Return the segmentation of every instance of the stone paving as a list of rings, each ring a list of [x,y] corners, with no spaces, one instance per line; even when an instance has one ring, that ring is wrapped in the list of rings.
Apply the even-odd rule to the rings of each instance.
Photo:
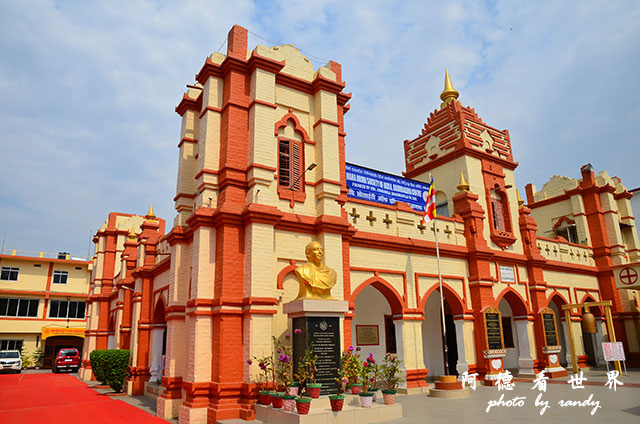
[[[387,424],[405,423],[413,424],[462,423],[558,423],[569,421],[573,422],[610,423],[640,423],[640,370],[629,370],[629,376],[619,376],[618,380],[623,382],[624,386],[618,386],[615,391],[605,386],[607,379],[607,371],[599,369],[582,373],[587,380],[583,382],[584,389],[573,389],[568,381],[571,376],[561,379],[547,380],[546,393],[534,388],[532,379],[515,379],[514,390],[500,390],[496,387],[477,386],[476,390],[471,392],[471,397],[464,399],[447,399],[431,398],[425,395],[414,395],[398,396],[396,401],[403,405],[404,416],[402,420],[386,421]],[[540,401],[548,401],[548,408],[541,414],[544,404],[536,405],[537,396],[541,396]],[[558,405],[560,401],[578,401],[582,406],[574,406],[570,403],[565,406]],[[502,397],[503,403],[489,408],[490,404],[497,404]]]

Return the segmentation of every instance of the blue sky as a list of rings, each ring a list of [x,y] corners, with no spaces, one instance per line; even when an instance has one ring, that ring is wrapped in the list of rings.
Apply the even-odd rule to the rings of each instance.
[[[233,23],[251,30],[249,44],[293,44],[308,54],[317,68],[331,59],[342,64],[346,91],[353,93],[350,112],[346,115],[347,161],[399,175],[404,165],[402,141],[417,136],[430,112],[439,107],[445,67],[449,72],[463,104],[474,108],[487,124],[510,131],[515,158],[520,164],[515,174],[520,193],[529,181],[541,187],[554,173],[578,178],[580,166],[590,161],[597,171],[605,170],[620,177],[629,188],[640,187],[638,152],[640,36],[640,3],[636,1],[489,1],[384,1],[233,1],[86,1],[3,0],[0,4],[0,232],[0,243],[6,232],[6,248],[87,255],[91,236],[112,211],[144,214],[152,201],[157,215],[173,222],[180,119],[173,109],[209,54],[219,49]]]

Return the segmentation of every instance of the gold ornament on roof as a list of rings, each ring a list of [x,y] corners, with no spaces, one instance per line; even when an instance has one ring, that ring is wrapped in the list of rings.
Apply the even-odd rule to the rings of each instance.
[[[470,186],[467,183],[464,177],[464,175],[462,171],[460,173],[460,180],[459,184],[456,188],[461,192],[469,191]]]
[[[150,206],[147,215],[145,215],[145,218],[148,220],[156,220],[156,216],[154,215],[152,203],[150,203]]]
[[[459,96],[459,92],[453,88],[448,71],[449,70],[445,70],[445,83],[443,92],[441,93],[440,97],[443,102],[441,105],[441,110],[449,103],[456,100]]]
[[[132,240],[136,240],[137,238],[137,236],[134,229],[134,226],[132,225],[131,229],[128,235],[128,239]]]
[[[517,196],[517,202],[519,207],[521,207],[523,206],[525,202],[524,201],[521,197],[519,193],[520,192],[516,190]]]
[[[324,250],[322,246],[319,242],[315,241],[308,244],[305,249],[305,252],[308,262],[305,264],[296,268],[295,273],[299,281],[299,292],[296,299],[316,299],[335,300],[331,295],[331,289],[336,283],[337,276],[336,271],[328,267],[322,263],[324,256]]]

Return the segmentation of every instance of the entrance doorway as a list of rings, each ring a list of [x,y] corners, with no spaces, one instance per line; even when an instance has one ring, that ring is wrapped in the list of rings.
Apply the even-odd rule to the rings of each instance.
[[[82,337],[70,336],[52,336],[54,337],[49,337],[43,341],[44,347],[44,353],[43,368],[47,368],[49,369],[53,367],[53,362],[59,351],[64,348],[76,348],[82,356],[83,339]]]

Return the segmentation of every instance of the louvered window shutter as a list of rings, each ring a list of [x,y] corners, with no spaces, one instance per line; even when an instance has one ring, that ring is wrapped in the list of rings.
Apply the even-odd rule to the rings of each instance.
[[[294,185],[292,188],[295,190],[300,190],[301,184],[301,149],[300,144],[295,142],[291,142],[291,171],[292,181]]]
[[[279,180],[279,184],[284,187],[289,187],[291,181],[290,176],[291,178],[290,169],[291,165],[290,160],[290,140],[279,140],[279,168],[278,172]]]
[[[502,206],[499,200],[495,199],[491,199],[493,216],[494,224],[495,229],[499,231],[505,231],[503,211],[502,210]]]

